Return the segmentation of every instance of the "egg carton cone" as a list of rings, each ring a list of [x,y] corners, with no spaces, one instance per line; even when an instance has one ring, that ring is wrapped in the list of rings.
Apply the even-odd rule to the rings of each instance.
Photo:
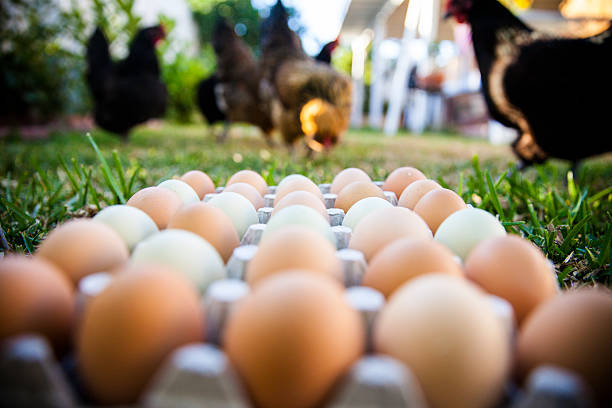
[[[142,406],[150,408],[193,408],[197,407],[218,408],[249,408],[247,401],[225,354],[215,347],[207,344],[196,344],[182,347],[175,351],[166,362],[154,380],[150,389],[144,396]]]
[[[339,225],[340,226],[335,226],[331,227],[333,233],[336,239],[336,245],[338,250],[343,249],[348,247],[351,238],[352,232],[351,228]]]
[[[266,224],[260,224],[254,224],[250,225],[241,240],[241,245],[258,245],[259,241],[260,241],[264,231]]]
[[[337,256],[340,260],[343,268],[343,274],[344,284],[346,287],[357,286],[361,284],[363,276],[367,268],[365,257],[361,251],[353,249],[345,248],[337,251]]]
[[[374,323],[380,311],[383,307],[385,303],[385,297],[378,291],[372,288],[361,286],[354,286],[345,290],[345,297],[348,302],[360,315],[363,322],[365,343],[367,352],[373,352],[373,331]]]
[[[77,406],[75,395],[63,374],[50,346],[44,338],[37,336],[25,336],[11,337],[0,344],[0,405],[10,407],[47,407],[68,408]]]
[[[383,181],[374,181],[373,183],[379,187],[379,188],[383,189],[383,186],[385,182]]]
[[[487,297],[491,305],[494,312],[498,318],[503,327],[508,339],[509,338],[513,344],[516,333],[516,321],[513,308],[511,304],[504,299],[494,295],[488,294]]]
[[[427,407],[421,387],[414,375],[407,366],[388,356],[376,355],[370,355],[362,358],[353,365],[331,401],[325,408],[423,408]]]
[[[205,194],[202,201],[204,202],[208,202],[213,199],[213,198],[219,194],[220,193],[207,193],[209,194]]]
[[[110,284],[113,279],[113,275],[105,272],[101,272],[88,275],[84,277],[79,281],[75,298],[75,318],[78,325],[81,320],[89,301],[100,293]]]
[[[318,186],[322,194],[325,194],[330,193],[331,184],[327,183],[322,183],[324,184],[319,184]]]
[[[268,193],[270,194],[265,194],[263,198],[264,198],[264,207],[273,207],[274,205],[274,201],[276,197],[276,193],[272,194]]]
[[[227,319],[234,305],[241,299],[249,293],[249,287],[244,281],[236,279],[222,279],[212,283],[207,289],[204,301],[206,314],[206,338],[210,344],[220,345],[223,333]]]
[[[398,204],[398,198],[394,192],[390,191],[385,191],[383,192],[386,200],[394,206],[397,206]]]
[[[330,225],[331,227],[342,225],[343,219],[344,221],[345,214],[343,210],[339,208],[328,208],[327,211],[329,219]]]
[[[261,207],[261,208],[257,210],[257,214],[259,221],[260,224],[267,224],[267,223],[271,217],[273,209],[273,207]]]
[[[245,278],[247,268],[249,263],[254,256],[258,248],[256,245],[244,245],[235,248],[226,266],[228,278],[233,279],[237,279],[244,280]]]
[[[327,209],[334,208],[337,197],[337,194],[331,193],[324,193],[323,196],[324,204]]]
[[[224,191],[225,187],[221,186],[217,187],[216,186],[215,192],[218,194],[222,193]]]
[[[591,390],[579,376],[568,370],[553,366],[541,366],[534,370],[527,379],[525,390],[515,401],[510,408],[589,408],[594,406],[591,395]]]
[[[275,194],[277,189],[277,186],[273,185],[272,186],[268,186],[268,194]]]

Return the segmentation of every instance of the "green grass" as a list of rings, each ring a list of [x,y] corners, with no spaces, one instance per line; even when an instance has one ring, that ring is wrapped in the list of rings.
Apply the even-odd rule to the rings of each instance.
[[[565,286],[599,283],[611,286],[610,258],[612,239],[612,159],[610,155],[587,161],[577,176],[571,174],[567,163],[556,161],[520,173],[515,169],[513,157],[508,147],[490,145],[484,141],[464,138],[451,134],[399,135],[390,139],[374,131],[350,131],[342,144],[329,155],[319,155],[310,160],[299,150],[292,154],[281,146],[271,148],[250,128],[233,127],[228,143],[221,145],[215,143],[211,130],[201,125],[180,126],[164,124],[156,128],[141,127],[135,130],[128,145],[103,132],[92,132],[94,144],[82,133],[58,133],[43,141],[21,141],[15,138],[0,139],[0,169],[2,193],[0,197],[0,221],[11,251],[32,252],[52,227],[68,218],[90,215],[104,206],[124,202],[136,191],[192,169],[200,169],[208,173],[217,185],[222,185],[236,171],[247,168],[260,172],[269,184],[277,184],[286,174],[303,173],[317,183],[330,182],[335,174],[345,167],[361,167],[375,180],[382,180],[395,168],[408,165],[418,167],[429,177],[458,192],[468,203],[498,215],[508,231],[523,235],[538,245],[556,265],[560,283]]]

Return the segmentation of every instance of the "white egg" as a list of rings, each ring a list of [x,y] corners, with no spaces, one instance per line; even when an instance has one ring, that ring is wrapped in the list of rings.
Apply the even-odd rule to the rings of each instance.
[[[250,225],[259,223],[259,219],[256,210],[250,201],[240,194],[232,192],[224,192],[213,197],[208,203],[222,210],[231,219],[240,239],[244,234]]]
[[[364,217],[376,210],[394,206],[388,201],[378,197],[367,197],[355,203],[347,212],[343,220],[342,225],[350,228],[354,230],[355,228]]]
[[[301,205],[293,205],[284,208],[272,216],[268,222],[262,236],[262,241],[275,232],[287,226],[296,225],[301,225],[311,229],[321,234],[331,242],[336,247],[336,239],[328,221],[324,219],[320,213],[309,207]]]
[[[139,243],[134,250],[131,257],[131,262],[135,264],[155,264],[167,266],[182,274],[196,287],[203,293],[211,282],[225,277],[225,269],[222,259],[214,247],[201,237],[189,231],[174,229],[167,229]]]
[[[153,234],[159,232],[158,227],[150,216],[138,208],[126,205],[113,205],[103,209],[94,216],[95,220],[102,222],[109,226],[118,233],[124,241],[131,252],[136,244]]]
[[[291,181],[293,179],[305,179],[311,181],[309,178],[303,175],[299,174],[292,174],[285,176],[279,183],[277,186],[277,189],[282,185],[287,182]]]
[[[506,235],[506,232],[503,226],[495,216],[488,212],[477,208],[467,208],[453,213],[442,222],[435,233],[434,239],[445,245],[464,260],[471,250],[481,241],[495,237]]]
[[[180,197],[184,204],[187,204],[200,201],[199,197],[196,191],[188,184],[183,181],[174,179],[169,179],[171,180],[166,180],[160,183],[157,187],[165,188],[175,192]]]

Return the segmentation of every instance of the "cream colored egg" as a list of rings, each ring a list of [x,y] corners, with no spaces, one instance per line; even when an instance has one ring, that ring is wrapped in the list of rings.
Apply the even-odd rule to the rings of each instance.
[[[390,208],[394,206],[390,202],[383,198],[377,197],[367,197],[353,204],[344,217],[342,225],[350,228],[354,230],[355,228],[363,218],[374,211],[384,208]]]
[[[291,174],[286,176],[277,184],[277,189],[290,181],[297,179],[312,181],[307,177],[301,174]]]
[[[169,179],[171,180],[166,180],[160,183],[157,187],[168,189],[176,193],[180,197],[184,204],[187,204],[200,201],[198,194],[196,192],[190,185],[183,181],[174,179]]]
[[[320,198],[309,192],[305,191],[293,191],[284,196],[275,206],[272,212],[272,217],[274,215],[284,208],[294,205],[303,205],[312,208],[321,214],[326,219],[330,219],[326,208],[323,202]]]
[[[118,233],[127,245],[130,251],[135,247],[135,245],[152,234],[159,232],[158,227],[148,214],[138,208],[126,205],[113,205],[103,209],[94,216],[94,220],[105,223]]]
[[[418,202],[425,194],[434,189],[442,188],[438,183],[433,180],[427,179],[421,180],[416,180],[406,187],[399,198],[398,202],[398,206],[401,206],[413,210]]]
[[[308,179],[304,177],[296,177],[281,184],[277,188],[275,196],[274,205],[276,205],[283,197],[291,192],[296,191],[306,191],[311,193],[321,199],[323,198],[322,194],[319,188],[315,183]]]
[[[255,208],[249,200],[240,194],[233,192],[224,192],[213,197],[208,203],[220,209],[231,219],[239,238],[243,238],[242,237],[250,225],[255,224],[259,222],[258,216]]]
[[[337,174],[334,178],[331,184],[330,189],[330,193],[337,194],[346,186],[356,181],[371,182],[371,179],[368,174],[364,171],[360,169],[356,168],[346,168]]]
[[[438,188],[440,189],[434,189],[426,193],[418,202],[414,209],[415,212],[424,219],[434,234],[441,223],[450,215],[455,212],[466,208],[466,204],[460,196],[453,191],[448,189]]]
[[[252,286],[261,282],[271,276],[286,270],[298,269],[328,276],[340,280],[342,273],[342,267],[336,255],[336,248],[320,234],[304,226],[287,226],[272,235],[261,243],[255,255],[248,265],[246,273],[246,281]]]
[[[187,172],[181,176],[180,180],[185,182],[191,186],[198,195],[198,196],[201,201],[205,195],[211,193],[215,193],[215,187],[214,183],[210,177],[205,173],[199,170],[192,170]]]
[[[186,277],[202,294],[211,282],[225,277],[225,270],[223,261],[219,254],[213,246],[198,235],[189,231],[174,229],[167,229],[143,241],[137,245],[131,257],[131,263],[135,265],[143,265],[147,264],[162,265],[172,269]]]
[[[419,170],[413,167],[400,167],[391,172],[383,184],[383,191],[393,191],[396,195],[396,197],[400,197],[405,188],[415,181],[426,179],[426,176]]]
[[[261,241],[266,239],[278,231],[288,226],[303,226],[313,230],[320,234],[332,243],[335,247],[336,243],[336,239],[331,229],[329,222],[317,211],[309,207],[301,205],[292,205],[283,209],[270,218],[262,235]]]
[[[264,200],[263,198],[256,188],[249,184],[241,182],[237,182],[232,184],[225,187],[224,192],[234,192],[242,195],[249,200],[256,210],[264,206]]]
[[[146,213],[153,219],[160,230],[165,229],[169,220],[183,203],[182,199],[174,192],[168,189],[157,187],[148,187],[138,191],[127,201],[126,205],[138,208]]]
[[[343,210],[346,214],[354,204],[363,199],[369,197],[377,197],[382,199],[386,199],[384,193],[378,186],[371,182],[357,181],[346,185],[339,193],[335,202],[335,207]]]
[[[256,188],[260,195],[263,196],[268,193],[268,187],[266,182],[261,175],[251,170],[241,170],[232,175],[226,184],[226,187],[232,184],[240,182],[249,184]]]
[[[464,260],[467,257],[470,251],[481,241],[495,237],[507,235],[502,224],[490,212],[475,208],[467,208],[459,211],[452,214],[443,221],[438,228],[435,235],[435,240],[445,245]]]
[[[405,238],[423,239],[430,240],[432,237],[431,231],[425,222],[414,212],[405,208],[399,207],[392,207],[377,210],[364,217],[354,230],[349,243],[349,248],[358,250],[362,252],[368,261],[379,251],[387,245],[398,239]]]
[[[379,315],[375,326],[374,341],[376,351],[397,358],[409,366],[421,384],[430,408],[483,408],[496,406],[499,402],[510,370],[511,354],[510,340],[484,293],[465,279],[447,275],[431,274],[419,277],[403,285],[394,293]]]
[[[53,229],[43,241],[36,252],[36,256],[47,260],[54,264],[68,276],[75,286],[80,279],[87,275],[99,272],[109,272],[123,264],[129,259],[129,251],[126,244],[118,233],[103,222],[90,219],[75,219],[66,222]]]

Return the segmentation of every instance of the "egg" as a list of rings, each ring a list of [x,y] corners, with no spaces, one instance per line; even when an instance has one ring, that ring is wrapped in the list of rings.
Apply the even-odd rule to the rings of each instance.
[[[103,209],[92,218],[95,220],[104,223],[116,231],[126,244],[130,252],[134,248],[136,244],[151,235],[160,231],[156,224],[148,214],[136,207],[125,205],[113,205]]]
[[[517,344],[517,366],[519,376],[524,379],[532,370],[541,365],[552,365],[571,370],[582,377],[594,392],[599,407],[612,407],[612,293],[606,289],[590,289],[566,291],[541,304],[529,315],[520,329]]]
[[[347,211],[343,220],[342,225],[350,228],[354,230],[361,220],[370,213],[379,209],[393,207],[393,205],[386,199],[378,197],[367,197],[360,200],[351,206],[351,208]]]
[[[272,216],[284,208],[294,205],[303,205],[311,208],[320,213],[324,218],[328,220],[329,216],[326,208],[323,202],[320,198],[309,192],[305,191],[293,191],[284,196],[275,206],[272,212]]]
[[[342,266],[336,255],[336,248],[320,234],[304,226],[289,226],[279,231],[261,243],[253,258],[248,264],[246,274],[246,281],[252,286],[275,274],[291,269],[298,269],[325,275],[340,280],[342,276]]]
[[[434,239],[448,247],[457,255],[463,259],[465,259],[471,250],[481,241],[492,238],[506,235],[506,232],[502,224],[490,212],[475,208],[467,208],[453,213],[442,222],[435,233]]]
[[[36,252],[36,256],[47,260],[54,264],[67,275],[75,286],[82,277],[93,273],[113,270],[127,261],[129,257],[128,247],[121,237],[109,226],[101,222],[90,219],[75,219],[66,222],[53,229],[43,241]]]
[[[242,237],[250,225],[258,223],[259,221],[255,207],[251,203],[250,201],[240,194],[233,192],[224,192],[213,197],[208,203],[220,209],[230,218],[239,237],[242,238]]]
[[[432,236],[431,232],[427,225],[417,214],[410,210],[400,207],[393,207],[376,210],[362,219],[353,232],[349,244],[349,248],[358,250],[362,252],[368,262],[379,251],[385,246],[398,239],[408,237],[416,239],[421,239],[430,240]]]
[[[186,205],[180,208],[169,221],[168,229],[179,229],[193,232],[203,238],[215,248],[225,263],[231,256],[233,251],[240,243],[237,233],[230,218],[220,209],[208,203],[199,202]]]
[[[214,183],[210,177],[205,173],[199,170],[192,170],[187,172],[180,177],[180,180],[183,181],[192,187],[197,194],[201,201],[205,195],[209,193],[215,193],[215,187]]]
[[[406,187],[402,193],[399,197],[398,202],[398,206],[400,206],[413,210],[418,202],[425,194],[434,189],[438,189],[442,188],[438,183],[433,180],[427,179],[421,180],[416,180]]]
[[[284,208],[272,216],[266,225],[263,233],[261,239],[263,241],[277,232],[288,226],[293,226],[297,225],[306,227],[313,230],[321,235],[331,242],[335,247],[336,243],[336,239],[331,229],[329,222],[318,212],[309,207],[301,205],[293,205]]]
[[[307,177],[301,174],[291,174],[286,176],[277,184],[277,189],[281,186],[289,182],[290,181],[297,179],[307,180],[308,181],[312,181]]]
[[[154,235],[138,244],[131,256],[131,263],[135,265],[152,264],[164,266],[173,270],[187,279],[203,293],[210,283],[225,276],[225,270],[223,260],[213,246],[198,235],[188,231],[176,229],[168,229]]]
[[[168,222],[171,217],[183,203],[182,199],[174,192],[168,189],[157,187],[148,187],[138,191],[128,200],[126,204],[137,208],[148,214],[155,222],[158,228],[162,229],[166,228]]]
[[[143,265],[131,266],[119,274],[102,293],[92,299],[86,308],[78,338],[76,350],[79,372],[86,388],[97,403],[104,404],[131,404],[136,403],[156,372],[171,352],[182,345],[203,340],[205,327],[199,296],[193,287],[181,277],[160,266]]]
[[[47,338],[59,355],[67,349],[74,316],[74,297],[72,284],[64,274],[54,265],[42,259],[20,255],[10,255],[0,258],[0,341],[16,335],[30,333],[37,333]]]
[[[373,257],[367,267],[363,280],[362,285],[376,289],[388,298],[397,288],[409,281],[424,274],[435,273],[443,273],[463,278],[464,274],[459,264],[455,261],[453,253],[441,244],[431,240],[417,240],[409,238],[404,238],[396,241],[384,247]]]
[[[374,343],[376,352],[387,354],[403,362],[410,367],[422,386],[429,408],[482,408],[495,406],[499,402],[510,367],[510,341],[487,299],[481,291],[465,279],[449,275],[429,274],[415,279],[401,286],[391,297],[380,313],[374,329]]]
[[[391,191],[395,193],[396,197],[400,197],[405,188],[415,181],[426,179],[426,176],[419,170],[413,167],[400,167],[391,172],[385,181],[382,187],[384,191]]]
[[[462,209],[466,209],[466,204],[460,196],[453,191],[448,189],[439,188],[428,192],[419,200],[414,209],[415,212],[424,219],[434,234],[441,223],[451,214]]]
[[[268,193],[268,187],[266,182],[261,175],[251,170],[241,170],[232,175],[226,184],[226,187],[239,182],[246,183],[251,185],[256,188],[260,195],[263,196]]]
[[[337,174],[334,178],[331,184],[330,189],[330,193],[337,194],[347,185],[357,181],[370,182],[372,181],[368,174],[364,171],[360,169],[356,168],[346,168]]]
[[[382,199],[386,199],[384,193],[378,186],[371,182],[357,181],[346,185],[337,196],[335,203],[335,207],[344,210],[345,214],[356,203],[361,200],[368,197],[377,197]]]
[[[265,280],[237,304],[229,319],[224,340],[224,347],[233,366],[246,386],[255,406],[262,408],[307,408],[319,406],[341,377],[363,352],[363,327],[358,313],[350,307],[343,295],[343,287],[330,278],[300,271],[278,274]]]
[[[169,179],[171,180],[166,180],[160,183],[158,187],[167,189],[176,193],[181,199],[184,204],[187,204],[200,201],[198,194],[196,192],[190,185],[183,181],[174,179]]]
[[[546,258],[539,248],[524,238],[514,235],[507,235],[489,239],[481,242],[471,251],[465,262],[465,270],[468,278],[490,293],[505,299],[511,304],[519,324],[523,321],[534,308],[557,294],[557,284],[550,266]]]
[[[264,206],[264,200],[262,196],[255,187],[249,184],[240,182],[237,182],[232,184],[225,187],[224,192],[234,192],[240,194],[249,200],[256,210]]]
[[[294,191],[305,191],[309,192],[313,194],[317,197],[322,200],[323,196],[319,188],[315,183],[310,180],[306,178],[297,177],[280,184],[278,185],[276,192],[274,202],[274,206],[286,195]]]

